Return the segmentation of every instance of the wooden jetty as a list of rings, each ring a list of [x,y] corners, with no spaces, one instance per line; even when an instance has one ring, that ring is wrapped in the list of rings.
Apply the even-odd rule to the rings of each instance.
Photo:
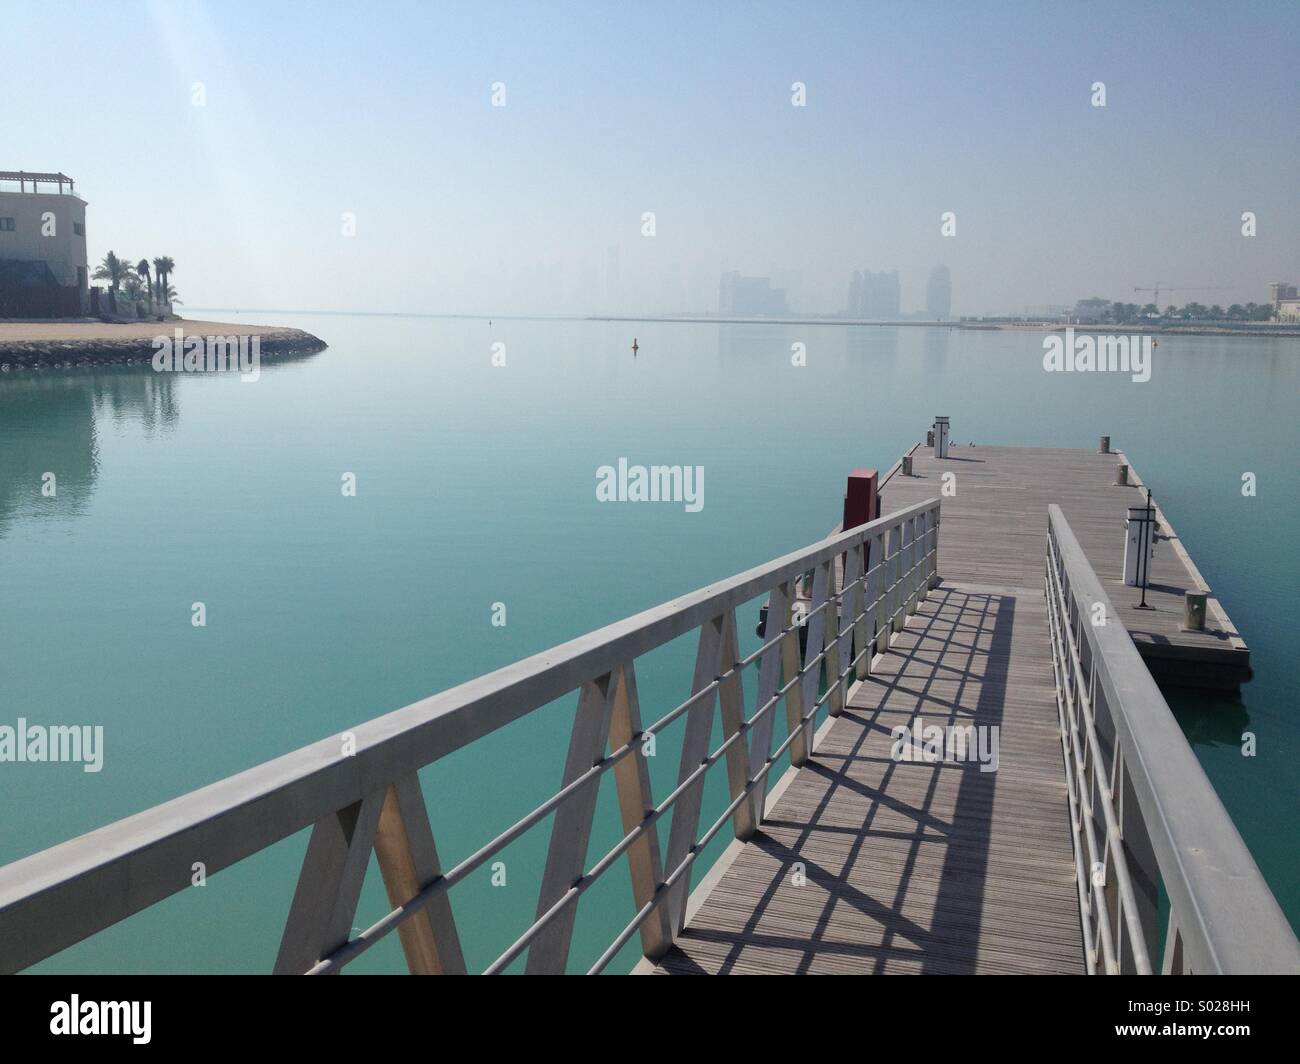
[[[656,970],[673,973],[1082,973],[1085,967],[1066,788],[1052,679],[1046,603],[1041,589],[1024,594],[948,584],[946,580],[923,602],[817,742],[814,759],[775,791],[760,833],[729,855],[730,865],[697,905],[677,943]],[[998,726],[1000,763],[996,772],[982,772],[979,765],[893,761],[893,729],[919,718],[930,724]],[[802,862],[807,882],[795,882],[791,868]]]
[[[458,974],[468,970],[454,895],[527,831],[549,831],[534,918],[482,972],[602,972],[636,939],[644,959],[636,970],[664,973],[1300,973],[1300,944],[1177,724],[1152,674],[1222,684],[1249,673],[1247,650],[1216,601],[1205,632],[1184,632],[1174,621],[1200,576],[1165,519],[1145,611],[1119,579],[1124,515],[1135,491],[1112,483],[1120,456],[1079,451],[954,446],[946,458],[911,450],[884,481],[885,515],[866,515],[820,541],[191,793],[0,868],[0,971],[20,971],[189,887],[195,861],[211,875],[307,828],[312,829],[296,887],[286,884],[277,973],[334,974],[395,932],[412,974]],[[568,749],[553,795],[453,864],[439,859],[440,810],[428,808],[417,772],[565,696],[576,696]],[[633,886],[628,921],[593,961],[570,956],[581,895],[624,860]],[[638,660],[680,638],[697,647],[686,699],[648,714],[637,693]],[[589,854],[599,787],[612,779],[624,835],[604,854]],[[392,910],[358,933],[353,926],[370,857],[376,857]],[[656,796],[647,760],[654,748],[678,752],[677,785]],[[743,655],[737,633],[766,599],[760,647]],[[705,775],[725,763],[727,805],[706,808]],[[717,837],[732,839],[712,869],[694,867]]]
[[[1157,545],[1142,610],[1142,590],[1122,583],[1126,509],[1146,502],[1140,479],[1124,454],[1109,451],[1103,451],[951,445],[945,458],[918,443],[890,470],[880,488],[880,509],[904,508],[941,495],[941,581],[851,694],[846,712],[819,736],[814,764],[788,775],[776,792],[759,838],[735,845],[694,899],[691,915],[671,954],[640,969],[664,974],[745,972],[1068,973],[1096,969],[1095,945],[1080,933],[1076,862],[1062,753],[1043,572],[1050,504],[1058,505],[1153,677],[1165,683],[1230,687],[1250,677],[1249,652],[1219,602],[1211,597],[1204,631],[1182,628],[1185,592],[1207,588],[1166,517],[1157,508]],[[894,728],[917,719],[936,725],[998,727],[1002,761],[995,780],[976,764],[901,762],[891,757]],[[808,870],[795,886],[790,869],[799,862]]]
[[[1145,600],[1150,609],[1138,609],[1142,590],[1122,583],[1126,508],[1144,505],[1147,498],[1140,478],[1124,453],[1093,450],[952,445],[947,458],[936,458],[933,449],[918,445],[910,451],[912,475],[896,472],[881,488],[882,507],[893,510],[942,492],[944,473],[951,474],[954,494],[943,497],[943,521],[940,546],[945,580],[1013,588],[1036,587],[1041,584],[1048,504],[1059,504],[1139,652],[1159,684],[1232,689],[1251,677],[1249,650],[1218,599],[1209,594],[1204,630],[1192,631],[1183,626],[1186,592],[1210,590],[1165,514],[1155,504],[1155,545]],[[1117,484],[1118,466],[1127,466],[1127,484]]]

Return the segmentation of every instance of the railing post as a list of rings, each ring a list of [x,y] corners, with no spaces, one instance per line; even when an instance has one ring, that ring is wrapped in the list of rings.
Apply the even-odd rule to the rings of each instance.
[[[901,609],[900,599],[903,555],[903,530],[901,522],[890,529],[888,537],[888,573],[889,585],[887,617],[889,622],[887,627],[893,632],[901,631],[905,622],[905,611]],[[887,631],[886,636],[886,650],[891,639]]]
[[[1146,957],[1154,958],[1157,954],[1159,882],[1160,876],[1156,857],[1125,762],[1121,756],[1120,761],[1121,772],[1117,790],[1118,818],[1122,834],[1123,859],[1126,861],[1136,903],[1136,913],[1143,932]],[[1132,950],[1125,950],[1122,960],[1131,961]]]
[[[583,873],[598,797],[599,779],[594,779],[572,794],[556,809],[535,918],[539,919],[555,905]],[[612,711],[612,674],[605,674],[582,685],[571,732],[560,789],[573,783],[604,757],[609,737]],[[566,968],[578,903],[576,899],[558,913],[530,944],[525,970],[530,974],[562,974]]]
[[[642,750],[638,749],[613,766],[625,835],[640,826],[654,806],[647,763]],[[652,824],[627,850],[635,909],[639,910],[650,902],[664,877],[656,824]],[[633,664],[629,661],[615,672],[614,698],[610,724],[609,741],[613,749],[637,741],[643,732]],[[659,904],[640,925],[643,953],[647,958],[657,959],[669,950],[673,937],[664,905]]]
[[[390,903],[395,909],[411,900],[421,889],[441,874],[441,867],[418,775],[413,772],[400,777],[388,788],[376,831],[374,847]],[[399,925],[398,932],[410,974],[465,974],[466,967],[448,895],[444,893],[433,899],[420,911]]]
[[[1185,974],[1183,941],[1181,932],[1177,922],[1177,914],[1171,906],[1166,932],[1165,946],[1162,964],[1162,974]]]
[[[906,521],[904,531],[906,547],[906,579],[905,583],[906,599],[905,621],[907,616],[915,613],[919,605],[920,575],[919,563],[922,534],[919,530],[922,526],[923,517],[919,516]]]
[[[837,717],[841,715],[844,704],[844,686],[840,678],[840,648],[843,638],[840,631],[841,619],[840,604],[833,593],[829,598],[825,611],[826,619],[823,645],[824,653],[824,665],[828,690],[826,702],[828,717]],[[848,576],[847,558],[844,570],[846,581]],[[832,560],[832,574],[834,564]]]
[[[372,849],[379,817],[388,788],[383,788],[317,822],[312,830],[274,968],[275,974],[302,974],[320,960],[347,943]]]
[[[882,533],[871,540],[872,546],[871,554],[876,558],[869,585],[869,632],[874,644],[873,653],[883,653],[888,649],[890,628],[888,620],[889,614],[889,582],[892,563],[888,558],[889,534]]]
[[[927,511],[918,517],[919,527],[916,565],[917,606],[919,610],[919,604],[927,598],[929,587],[929,561],[930,527],[931,512]]]
[[[874,640],[874,632],[871,627],[872,617],[867,608],[870,598],[869,586],[876,578],[864,576],[869,570],[873,553],[873,539],[863,539],[849,551],[845,572],[845,581],[849,580],[850,564],[854,580],[862,579],[849,595],[847,615],[848,627],[851,634],[846,645],[851,661],[857,658],[853,674],[858,681],[865,680],[869,674],[872,655],[868,647]]]
[[[800,766],[806,763],[813,751],[815,715],[806,722],[802,721],[803,714],[816,703],[822,665],[810,669],[807,664],[822,654],[826,639],[828,605],[834,558],[816,566],[813,583],[812,614],[808,621],[805,650],[801,667],[808,670],[796,686],[801,689],[797,704],[792,704],[789,695],[794,693],[795,687],[787,694],[787,719],[789,729],[800,731],[800,737],[793,742],[790,749],[792,765]],[[793,643],[797,663],[799,642],[796,630]],[[786,680],[793,678],[794,673],[790,672]],[[828,675],[828,684],[834,679]]]
[[[681,796],[674,808],[665,860],[666,875],[671,875],[686,858],[698,832],[704,789],[705,778],[702,774]],[[678,783],[680,787],[708,758],[714,710],[715,695],[711,693],[698,700],[688,711],[679,766]],[[724,618],[719,616],[701,625],[691,692],[692,697],[716,681],[726,667],[722,658]],[[674,938],[683,930],[690,877],[686,875],[672,885],[666,904],[670,927]]]
[[[729,739],[740,733],[745,720],[743,683],[735,667],[739,657],[739,652],[734,610],[729,610],[723,617],[721,660],[724,673],[720,682],[719,699],[724,739]],[[727,747],[726,758],[730,800],[736,802],[749,782],[751,760],[746,738],[742,737]],[[732,818],[735,837],[743,841],[750,839],[756,832],[759,820],[754,816],[752,802],[742,801],[737,806]]]
[[[897,631],[901,631],[907,621],[907,617],[911,612],[911,547],[915,541],[913,520],[908,519],[898,525],[898,622]]]
[[[928,586],[932,588],[938,584],[938,550],[942,510],[940,505],[936,505],[930,512],[930,525],[932,537],[931,550],[928,574],[929,578]]]
[[[755,721],[750,733],[750,770],[760,776],[751,794],[751,803],[755,825],[761,823],[765,801],[768,769],[764,764],[770,758],[775,705]],[[785,638],[783,637],[765,651],[761,657],[755,715],[772,701],[781,685]],[[788,581],[772,589],[769,596],[767,617],[762,637],[764,644],[773,641],[790,623],[792,600],[792,584]]]
[[[789,748],[791,763],[796,767],[800,767],[807,762],[809,754],[806,731],[802,724],[804,684],[799,676],[801,669],[800,638],[799,627],[792,625],[782,640],[782,682],[789,685],[784,696],[787,724],[787,734],[797,733],[797,737]]]
[[[917,580],[918,584],[918,601],[923,601],[927,598],[930,585],[930,552],[932,537],[932,511],[927,511],[919,517],[921,531],[918,537],[920,543]]]

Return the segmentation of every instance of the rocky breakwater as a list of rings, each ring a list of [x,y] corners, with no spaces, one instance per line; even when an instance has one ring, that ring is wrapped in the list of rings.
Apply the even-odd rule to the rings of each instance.
[[[241,337],[246,345],[256,338],[260,360],[270,362],[305,357],[326,349],[327,344],[319,338],[300,329],[238,325],[209,322],[176,322],[122,325],[20,323],[0,322],[0,372],[34,369],[49,370],[91,366],[152,363],[160,350],[162,339],[183,359],[186,341],[202,340],[196,347],[201,368],[204,351],[210,350],[214,342],[229,344],[232,356]]]

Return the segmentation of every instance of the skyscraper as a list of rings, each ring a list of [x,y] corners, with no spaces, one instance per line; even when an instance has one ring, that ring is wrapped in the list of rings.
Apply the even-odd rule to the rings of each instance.
[[[848,311],[849,317],[878,320],[896,320],[900,314],[900,285],[898,271],[887,272],[853,271],[849,289]]]
[[[861,271],[855,270],[851,278],[848,292],[847,313],[850,318],[860,317],[863,298],[863,280]]]
[[[878,320],[897,320],[900,313],[900,284],[898,270],[888,272],[882,271],[875,273],[868,271],[864,273],[865,302],[863,317]]]
[[[938,265],[932,271],[928,280],[926,303],[927,313],[932,320],[945,320],[950,317],[952,288],[950,270],[944,265]]]
[[[719,315],[779,317],[788,314],[785,290],[772,288],[770,278],[742,276],[737,270],[722,275],[719,288]]]

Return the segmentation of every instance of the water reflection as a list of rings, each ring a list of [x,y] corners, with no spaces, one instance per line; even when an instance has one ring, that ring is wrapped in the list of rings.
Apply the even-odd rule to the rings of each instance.
[[[874,361],[883,366],[893,366],[897,358],[899,342],[899,328],[895,326],[849,326],[845,330],[847,352],[857,364],[864,364],[868,361]]]
[[[178,392],[175,374],[146,371],[139,368],[130,368],[114,373],[96,373],[91,375],[90,386],[93,392],[97,417],[110,417],[115,424],[137,419],[148,438],[160,431],[166,433],[174,428],[179,418]]]
[[[790,346],[793,341],[791,327],[776,325],[749,324],[718,326],[716,330],[718,357],[724,365],[742,359],[748,366],[770,358],[789,358]]]
[[[155,373],[147,367],[105,367],[99,369],[23,372],[0,379],[0,536],[4,536],[15,521],[26,518],[63,519],[82,515],[99,474],[98,425],[106,420],[116,424],[138,420],[147,436],[170,431],[180,418],[175,376]],[[42,493],[45,473],[54,473],[55,497]]]
[[[924,366],[927,371],[938,372],[942,370],[947,362],[950,339],[952,332],[952,328],[934,327],[927,327],[922,329],[924,336]]]
[[[1187,689],[1161,689],[1188,741],[1194,746],[1241,746],[1243,732],[1249,728],[1250,716],[1239,692],[1196,691]]]
[[[715,334],[719,360],[723,364],[740,361],[752,365],[762,360],[787,362],[797,353],[794,344],[803,344],[806,356],[819,358],[828,354],[837,360],[842,350],[849,358],[850,364],[861,365],[869,362],[890,367],[896,360],[899,350],[900,328],[895,326],[852,326],[831,329],[823,325],[729,324],[717,326]],[[946,329],[942,350],[946,353]]]

